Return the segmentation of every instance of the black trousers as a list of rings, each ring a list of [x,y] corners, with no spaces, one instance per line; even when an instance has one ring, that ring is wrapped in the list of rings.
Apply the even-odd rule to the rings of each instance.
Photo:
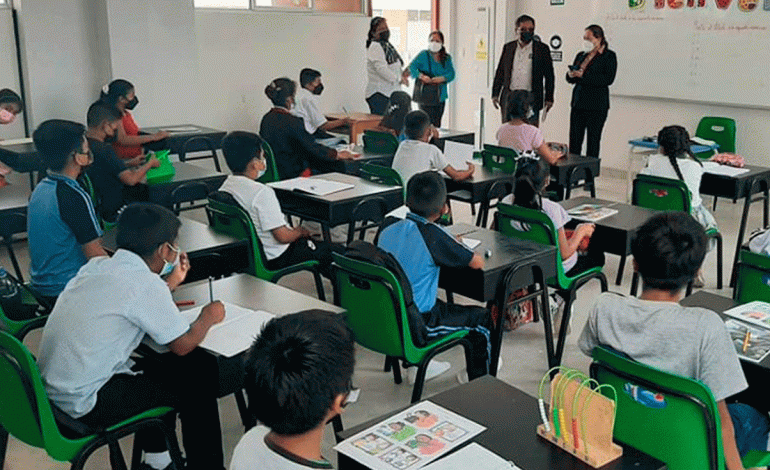
[[[432,125],[437,128],[441,128],[441,123],[444,111],[445,111],[445,102],[442,102],[436,105],[427,105],[419,104],[419,109],[427,113],[430,118]]]
[[[431,311],[422,314],[431,339],[431,332],[436,331],[441,332],[440,327],[484,327],[491,335],[493,324],[490,312],[487,308],[475,306],[468,306],[453,304],[448,304],[438,299]],[[488,373],[489,356],[488,352],[491,348],[491,340],[484,334],[476,330],[470,330],[467,337],[472,347],[471,365],[467,369],[469,381]],[[442,334],[447,334],[451,331],[446,331]]]
[[[267,268],[271,270],[277,270],[303,262],[314,260],[320,262],[320,271],[326,277],[331,279],[331,273],[330,266],[333,260],[331,255],[334,252],[341,254],[345,251],[343,245],[317,240],[304,238],[292,242],[283,254],[276,258],[267,262]]]
[[[173,406],[179,413],[182,424],[182,436],[188,469],[224,469],[224,462],[220,423],[216,395],[218,380],[202,370],[208,370],[204,362],[212,357],[198,349],[185,356],[164,358],[164,365],[149,368],[139,375],[118,374],[114,376],[98,391],[96,407],[78,420],[92,427],[106,427],[145,411],[159,406]],[[154,429],[137,433],[136,438],[145,452],[162,452],[167,450],[163,433]],[[172,412],[164,419],[171,430],[175,428],[176,415]]]
[[[389,98],[385,95],[379,92],[372,95],[366,99],[370,109],[370,114],[380,115],[384,115],[387,109]]]
[[[599,157],[601,136],[602,130],[608,114],[608,110],[593,110],[577,109],[573,107],[571,111],[570,120],[569,143],[570,153],[595,157]],[[587,148],[585,154],[581,153],[582,149],[583,139],[587,133]]]

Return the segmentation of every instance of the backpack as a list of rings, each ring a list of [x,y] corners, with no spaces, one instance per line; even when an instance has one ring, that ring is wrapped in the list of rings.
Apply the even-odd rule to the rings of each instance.
[[[404,271],[399,263],[393,255],[378,247],[368,242],[359,240],[355,240],[347,246],[344,256],[357,260],[367,262],[387,269],[393,274],[399,283],[403,293],[403,297],[412,338],[413,343],[418,347],[424,347],[427,343],[427,329],[422,315],[414,302],[411,285]],[[399,324],[401,327],[401,317],[398,317]]]

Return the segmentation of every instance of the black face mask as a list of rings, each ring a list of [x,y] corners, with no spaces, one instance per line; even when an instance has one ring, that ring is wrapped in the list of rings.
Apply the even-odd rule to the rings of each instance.
[[[125,108],[129,110],[133,110],[137,105],[139,101],[137,97],[135,96],[134,98],[126,103]]]
[[[532,41],[534,36],[534,32],[530,31],[522,31],[520,34],[520,40],[524,43],[526,44]]]
[[[381,32],[379,38],[380,36],[380,41],[389,41],[390,37],[390,30],[386,30],[382,32]]]
[[[312,93],[315,95],[321,95],[322,91],[323,93],[324,88],[323,84],[319,84],[313,91]]]

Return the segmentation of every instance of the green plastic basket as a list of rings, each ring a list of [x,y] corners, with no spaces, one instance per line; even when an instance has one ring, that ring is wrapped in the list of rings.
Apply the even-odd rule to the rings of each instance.
[[[151,169],[147,172],[146,178],[149,185],[164,183],[172,180],[175,175],[175,168],[169,160],[169,150],[162,150],[154,153],[154,155],[161,163],[159,167]],[[153,155],[152,153],[148,155],[148,159]]]

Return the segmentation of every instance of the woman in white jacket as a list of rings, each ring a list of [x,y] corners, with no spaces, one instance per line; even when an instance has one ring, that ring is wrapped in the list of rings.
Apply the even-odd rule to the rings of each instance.
[[[369,106],[371,114],[384,115],[388,104],[388,99],[393,92],[400,90],[400,83],[407,84],[407,79],[402,76],[403,61],[393,45],[389,42],[390,34],[386,20],[382,17],[374,17],[371,21],[368,36],[366,43],[367,49],[367,72],[368,80],[366,90],[366,100]]]

